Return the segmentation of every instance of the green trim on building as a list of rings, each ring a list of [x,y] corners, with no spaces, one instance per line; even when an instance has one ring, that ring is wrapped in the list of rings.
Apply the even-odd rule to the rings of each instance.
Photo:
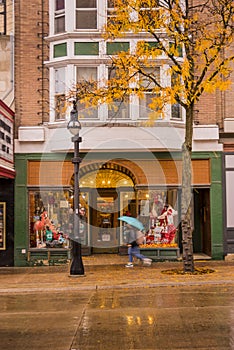
[[[15,168],[17,169],[16,173],[15,182],[15,226],[14,230],[15,234],[14,243],[14,266],[26,266],[27,262],[28,240],[28,234],[26,234],[28,227],[28,208],[27,185],[27,155],[19,155],[15,157]]]
[[[212,259],[223,259],[224,255],[223,238],[223,188],[224,188],[222,180],[222,153],[210,153],[211,166],[210,171],[211,176],[210,199],[210,206],[211,230],[212,234],[211,238],[212,240],[211,244],[212,248]]]

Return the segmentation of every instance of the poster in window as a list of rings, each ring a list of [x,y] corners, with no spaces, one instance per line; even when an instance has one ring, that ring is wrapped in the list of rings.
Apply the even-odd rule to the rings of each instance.
[[[0,202],[0,250],[5,250],[6,248],[6,235],[5,230],[6,222],[5,224],[6,216],[6,203],[2,202]]]

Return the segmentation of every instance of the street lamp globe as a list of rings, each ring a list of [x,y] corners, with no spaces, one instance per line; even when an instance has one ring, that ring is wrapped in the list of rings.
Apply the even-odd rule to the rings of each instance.
[[[73,136],[78,136],[81,129],[81,124],[78,119],[78,113],[76,103],[76,101],[73,101],[73,108],[70,113],[70,119],[68,123],[67,128]]]

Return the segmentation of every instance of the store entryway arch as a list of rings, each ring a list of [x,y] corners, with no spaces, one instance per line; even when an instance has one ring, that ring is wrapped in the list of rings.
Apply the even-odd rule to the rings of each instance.
[[[79,182],[80,188],[80,204],[85,207],[87,227],[87,243],[92,253],[118,253],[122,240],[119,227],[120,223],[118,217],[130,212],[134,217],[136,214],[136,191],[135,193],[136,178],[132,171],[120,164],[112,162],[107,162],[103,163],[94,163],[86,165],[80,170],[80,178]],[[71,184],[73,187],[73,178]]]

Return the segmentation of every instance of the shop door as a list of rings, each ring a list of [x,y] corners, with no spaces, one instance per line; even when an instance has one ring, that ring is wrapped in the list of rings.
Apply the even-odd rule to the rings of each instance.
[[[194,230],[193,237],[194,253],[202,253],[211,256],[211,245],[210,210],[210,206],[209,189],[195,189],[194,194]]]
[[[92,200],[93,203],[91,213],[91,244],[93,253],[118,253],[119,242],[118,233],[118,196],[117,191],[109,189],[104,190],[97,190],[93,191]]]

